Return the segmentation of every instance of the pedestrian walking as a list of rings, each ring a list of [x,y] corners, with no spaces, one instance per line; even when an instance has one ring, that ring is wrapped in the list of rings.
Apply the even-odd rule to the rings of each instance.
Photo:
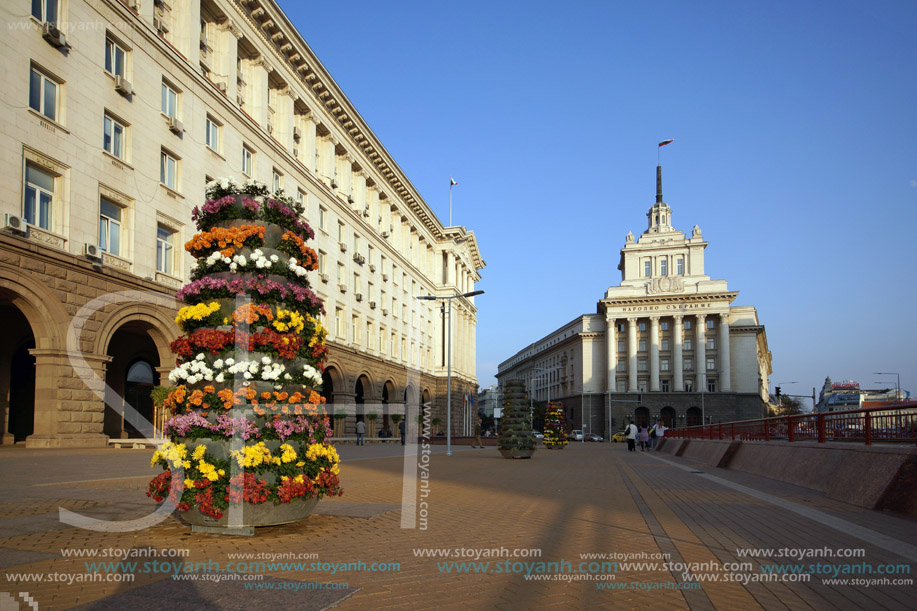
[[[475,436],[474,441],[472,447],[473,448],[479,447],[483,449],[484,448],[483,443],[481,436],[482,426],[482,419],[478,418],[474,428]]]
[[[648,426],[644,424],[645,425],[640,426],[638,436],[640,446],[642,451],[647,451],[649,447],[649,431]]]
[[[406,446],[406,422],[403,418],[399,424],[399,429],[401,437],[401,444]]]
[[[655,434],[652,447],[655,448],[656,443],[664,437],[665,431],[669,429],[664,424],[661,418],[657,420],[657,422],[653,429],[653,431]]]
[[[635,451],[636,441],[637,436],[638,432],[637,426],[630,421],[628,421],[628,424],[625,430],[625,437],[627,441],[628,451]]]
[[[364,444],[365,424],[363,420],[359,420],[356,424],[357,445],[363,446]]]

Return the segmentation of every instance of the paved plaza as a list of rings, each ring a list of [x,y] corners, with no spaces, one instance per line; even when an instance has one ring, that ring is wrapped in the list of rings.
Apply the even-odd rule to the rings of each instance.
[[[102,533],[67,526],[58,520],[58,507],[97,518],[124,520],[149,514],[154,504],[143,494],[154,470],[149,468],[150,450],[29,450],[17,447],[0,449],[0,516],[0,609],[67,609],[99,609],[370,608],[531,608],[786,609],[913,609],[913,568],[917,567],[917,525],[914,521],[845,504],[815,492],[766,479],[648,453],[628,453],[622,444],[571,444],[563,451],[539,449],[532,460],[506,460],[493,448],[478,450],[456,445],[451,457],[436,445],[428,462],[420,456],[404,458],[401,445],[340,446],[343,497],[321,501],[314,515],[296,524],[258,529],[254,538],[197,534],[175,517],[140,531]],[[149,569],[149,550],[189,550],[189,556],[161,561],[207,563],[225,572],[236,554],[283,554],[273,567],[260,567],[238,580],[240,572],[198,573],[214,579],[189,581],[189,573]],[[138,567],[131,583],[90,579],[93,561],[119,562],[120,558],[78,558],[71,550],[133,550]],[[422,524],[419,500],[413,528],[403,528],[402,503],[408,481],[408,498],[420,498],[419,464],[429,471]],[[96,565],[97,574],[111,575],[125,568]]]

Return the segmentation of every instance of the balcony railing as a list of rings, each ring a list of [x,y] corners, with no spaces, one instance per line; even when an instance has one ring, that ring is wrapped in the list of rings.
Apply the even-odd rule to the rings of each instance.
[[[870,408],[836,412],[812,413],[687,427],[666,431],[666,437],[694,439],[796,442],[800,441],[835,442],[855,442],[870,445],[874,442],[904,442],[917,444],[917,401]]]

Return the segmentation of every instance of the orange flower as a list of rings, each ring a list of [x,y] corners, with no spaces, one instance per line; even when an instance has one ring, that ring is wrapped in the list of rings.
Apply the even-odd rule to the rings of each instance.
[[[266,227],[262,225],[244,225],[237,227],[226,228],[215,227],[208,231],[197,234],[185,244],[185,249],[190,253],[194,254],[199,251],[210,250],[215,243],[225,256],[230,256],[238,249],[243,247],[245,241],[254,236],[258,237],[263,239]]]
[[[310,391],[309,402],[316,405],[320,404],[325,403],[325,398],[313,390]]]
[[[265,391],[261,393],[261,399],[265,400],[265,401],[270,399],[271,397],[272,396],[270,392],[266,391]]]
[[[205,385],[204,392],[207,394],[212,394],[216,392],[214,386],[210,385],[206,386]]]
[[[247,399],[250,400],[254,400],[256,396],[256,392],[253,388],[249,387],[245,389],[245,394]]]
[[[254,412],[257,414],[262,416],[266,414],[265,410],[261,408],[256,406],[255,408],[254,406]]]
[[[281,412],[284,414],[289,414],[289,411],[288,406],[284,405],[281,409]]]
[[[273,320],[273,314],[269,305],[261,304],[246,304],[236,309],[233,313],[233,320],[235,324],[245,323],[250,325],[256,323],[262,316],[268,321]]]

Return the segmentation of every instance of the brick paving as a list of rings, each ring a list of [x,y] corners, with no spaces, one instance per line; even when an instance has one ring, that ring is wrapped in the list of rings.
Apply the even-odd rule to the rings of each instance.
[[[5,492],[0,512],[0,592],[29,592],[41,609],[124,608],[162,596],[170,608],[229,608],[232,597],[245,597],[252,607],[321,608],[337,603],[340,609],[465,608],[527,609],[540,607],[634,609],[913,609],[912,586],[845,586],[822,584],[823,575],[813,575],[808,583],[726,581],[723,569],[694,571],[721,576],[719,582],[704,581],[703,575],[682,591],[673,585],[685,581],[680,572],[644,566],[613,573],[620,590],[600,589],[595,581],[537,581],[493,569],[500,558],[479,558],[491,562],[489,573],[446,572],[437,565],[445,560],[415,556],[415,549],[540,549],[542,557],[513,560],[580,563],[580,553],[667,553],[672,561],[708,565],[750,561],[752,570],[737,571],[747,577],[761,577],[761,564],[907,563],[914,569],[917,558],[884,547],[820,523],[819,516],[833,516],[917,546],[917,523],[878,512],[866,511],[796,487],[655,455],[626,452],[622,444],[572,444],[562,451],[539,449],[532,460],[505,460],[493,449],[456,448],[449,458],[438,447],[430,460],[427,530],[401,528],[403,458],[397,457],[400,447],[387,446],[341,447],[344,497],[322,500],[315,514],[300,523],[257,530],[255,538],[195,534],[175,517],[139,532],[105,533],[33,522],[39,518],[51,522],[58,505],[92,516],[126,519],[143,515],[153,507],[143,494],[142,481],[155,473],[148,468],[149,450],[0,451],[0,485]],[[138,573],[133,583],[53,583],[30,580],[8,581],[14,573],[86,573],[84,560],[60,557],[60,548],[189,549],[188,561],[227,563],[229,553],[312,553],[322,562],[399,562],[400,571],[269,571],[271,581],[348,584],[337,592],[246,590],[238,583],[192,588],[180,597],[166,595],[177,587],[167,574]],[[866,558],[801,560],[739,558],[737,548],[864,548]],[[731,481],[822,512],[808,517],[726,485]]]

